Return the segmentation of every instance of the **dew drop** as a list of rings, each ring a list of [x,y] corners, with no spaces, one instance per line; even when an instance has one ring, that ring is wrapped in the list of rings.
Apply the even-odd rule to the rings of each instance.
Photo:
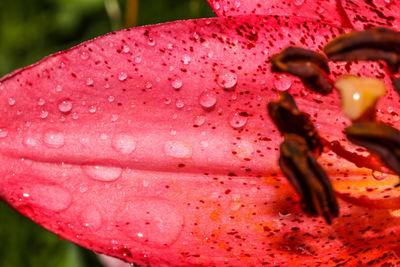
[[[185,105],[183,100],[181,99],[177,99],[176,102],[176,107],[180,109],[184,107],[184,105]]]
[[[88,79],[87,77],[86,84],[88,86],[93,86],[94,82],[94,80],[93,79],[89,77]]]
[[[171,102],[172,101],[171,98],[167,97],[166,96],[163,100],[164,104],[169,105]]]
[[[174,89],[179,89],[181,88],[183,84],[182,80],[181,80],[178,78],[174,79],[171,83],[171,84]]]
[[[215,106],[217,99],[215,92],[211,91],[204,91],[200,94],[199,99],[199,103],[203,108],[207,110],[212,108]]]
[[[39,98],[38,103],[37,101],[38,106],[42,106],[45,105],[46,101],[42,98]]]
[[[148,43],[149,46],[155,46],[156,43],[154,39],[153,38],[149,38],[147,43]]]
[[[97,110],[96,106],[92,105],[90,106],[89,107],[89,112],[91,113],[95,113]]]
[[[71,111],[72,109],[72,101],[71,101],[67,99],[66,99],[62,101],[61,101],[58,106],[58,108],[61,112],[66,113]]]
[[[75,120],[77,120],[79,117],[78,113],[74,112],[72,115],[72,118]]]
[[[124,72],[120,72],[118,76],[118,79],[121,81],[125,81],[126,80],[128,76],[127,73]]]
[[[278,78],[274,80],[274,84],[277,90],[282,91],[288,90],[291,87],[292,83],[292,78],[286,75],[280,75],[279,78]]]
[[[126,236],[149,247],[162,248],[168,247],[176,241],[182,230],[184,222],[184,218],[181,211],[180,211],[166,200],[146,199],[140,198],[142,199],[133,199],[125,205],[125,209],[121,213],[117,214],[117,218],[118,224],[125,226],[119,228]]]
[[[63,211],[69,207],[72,201],[71,194],[65,189],[59,186],[52,185],[38,184],[33,185],[27,185],[21,186],[23,191],[22,195],[24,196],[24,200],[32,205],[41,207],[41,208],[57,212]]]
[[[196,127],[198,127],[202,126],[205,122],[206,119],[205,116],[201,115],[197,115],[199,116],[195,116],[194,119],[193,125]]]
[[[188,65],[190,62],[191,61],[191,57],[187,55],[183,55],[181,60],[183,64]]]
[[[123,170],[119,167],[103,166],[93,165],[84,165],[81,167],[83,172],[89,177],[93,179],[98,181],[109,182],[114,181],[121,177],[122,171]]]
[[[89,59],[89,54],[87,52],[83,51],[80,56],[82,60],[86,60]]]
[[[374,170],[373,169],[372,174],[373,178],[379,181],[382,180],[384,180],[388,175],[388,174]]]
[[[82,226],[92,231],[97,230],[102,226],[102,217],[98,209],[92,206],[89,206],[81,213],[79,218]]]
[[[7,137],[8,133],[8,131],[9,130],[0,128],[0,138],[4,138]]]
[[[62,92],[63,89],[61,85],[57,85],[56,88],[56,92]]]
[[[135,150],[136,146],[136,142],[134,138],[130,135],[129,134],[121,133],[122,134],[117,134],[113,136],[111,143],[113,149],[117,152],[126,155],[131,153]]]
[[[9,98],[8,100],[8,104],[11,106],[15,105],[15,101],[16,102],[14,98]]]
[[[192,155],[192,149],[190,145],[181,141],[173,140],[175,141],[167,141],[164,147],[164,151],[166,154],[167,155],[176,158],[190,158]]]
[[[305,0],[294,0],[294,5],[299,6],[303,5]]]
[[[139,62],[140,64],[142,60],[141,57],[136,57],[135,59],[135,63],[139,64]]]
[[[217,79],[217,83],[223,88],[229,89],[234,87],[237,83],[237,75],[231,72],[228,72],[218,75]]]
[[[148,82],[145,83],[146,90],[147,89],[151,89],[152,87],[152,83],[148,81]]]
[[[50,148],[54,148],[55,149],[60,148],[64,146],[64,134],[58,131],[53,130],[49,130],[43,134],[43,141],[46,146]]]
[[[232,154],[239,159],[247,161],[252,159],[254,154],[254,146],[251,142],[244,140],[241,139],[243,138],[235,138],[232,144]]]
[[[23,140],[23,144],[28,147],[35,147],[37,144],[37,140],[35,138],[31,137],[27,137]]]
[[[108,96],[108,100],[110,103],[114,102],[115,98],[114,96]]]
[[[48,117],[48,112],[44,110],[41,111],[39,117],[40,115],[40,118],[44,119]]]
[[[229,118],[229,123],[233,128],[238,129],[239,129],[245,126],[248,120],[248,114],[245,112],[235,111],[237,112],[232,113],[230,117]]]
[[[122,51],[125,53],[129,53],[130,51],[130,50],[129,46],[125,45],[124,44]]]
[[[220,3],[217,1],[212,2],[215,3],[213,5],[215,9],[215,10],[219,10],[220,8]]]

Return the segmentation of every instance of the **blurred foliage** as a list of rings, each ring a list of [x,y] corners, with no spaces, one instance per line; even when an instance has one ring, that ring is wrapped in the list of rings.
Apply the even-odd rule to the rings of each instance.
[[[31,64],[52,53],[69,48],[84,41],[109,32],[116,27],[123,27],[125,14],[125,1],[121,0],[17,0],[10,1],[0,0],[0,77],[18,68]],[[94,267],[101,266],[94,253],[83,249],[59,238],[23,217],[0,201],[0,267]],[[215,16],[205,0],[141,0],[137,13],[137,25],[144,25],[176,20]],[[113,13],[106,9],[105,3],[111,4],[112,7],[120,7],[120,12]]]
[[[52,53],[69,48],[84,41],[109,32],[115,29],[114,25],[123,25],[125,14],[124,10],[126,4],[125,0],[16,0],[10,1],[0,0],[0,77],[13,70],[31,64]],[[138,19],[138,25],[144,25],[176,20],[215,16],[205,0],[143,0],[139,2]],[[121,12],[120,21],[115,22],[114,18],[109,16],[105,7],[105,3],[114,3],[120,4]]]

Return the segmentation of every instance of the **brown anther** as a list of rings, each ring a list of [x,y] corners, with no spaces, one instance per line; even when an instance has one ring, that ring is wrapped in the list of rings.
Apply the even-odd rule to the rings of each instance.
[[[327,175],[317,161],[309,149],[305,139],[295,134],[285,134],[285,140],[280,147],[280,153],[279,164],[283,173],[294,187],[300,196],[302,209],[306,213],[313,216],[323,216],[327,223],[331,224],[332,218],[337,217],[339,213],[339,209],[335,193]]]
[[[399,71],[400,63],[400,33],[390,29],[384,28],[375,28],[362,31],[355,31],[342,35],[328,43],[324,48],[325,53],[332,61],[349,61],[368,60],[366,61],[382,60],[386,61],[391,71],[395,73]]]
[[[394,88],[396,92],[400,95],[400,78],[395,78],[397,79],[393,79],[392,82]]]
[[[273,102],[269,102],[267,107],[270,116],[278,128],[281,134],[291,133],[296,134],[304,138],[308,145],[310,150],[312,151],[318,156],[320,155],[323,149],[323,145],[316,129],[310,119],[308,114],[300,111],[297,106],[293,98],[290,94],[286,92],[281,92],[279,101]]]
[[[328,76],[330,71],[326,57],[316,52],[297,47],[288,47],[282,51],[282,52],[271,57],[272,70],[273,72],[288,73],[299,77],[307,88],[311,90],[325,95],[330,93],[333,87],[331,81]]]
[[[400,131],[388,125],[382,123],[374,122],[357,122],[346,128],[346,135],[349,140],[355,144],[362,146],[373,152],[377,154],[380,158],[387,166],[389,168],[398,175],[400,175]],[[400,184],[397,184],[396,187],[400,185]]]

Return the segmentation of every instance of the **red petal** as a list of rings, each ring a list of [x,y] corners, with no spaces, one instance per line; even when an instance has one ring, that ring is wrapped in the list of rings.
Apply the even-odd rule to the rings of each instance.
[[[400,0],[369,1],[363,0],[343,0],[342,5],[354,28],[359,30],[378,26],[383,27],[391,27],[396,29],[400,29],[400,22],[399,18],[400,10]]]
[[[379,1],[353,0],[336,1],[326,0],[321,1],[305,0],[290,0],[286,1],[274,0],[264,1],[266,0],[207,0],[215,12],[219,16],[230,16],[247,14],[266,15],[295,16],[299,16],[315,20],[319,20],[339,26],[352,27],[356,29],[362,29],[379,26],[400,29],[400,22],[399,18],[400,8],[400,0],[383,0]]]
[[[271,0],[267,1],[263,0],[207,0],[217,15],[220,16],[248,15],[248,14],[259,15],[269,15],[290,16],[295,17],[299,16],[313,20],[319,20],[324,22],[333,24],[338,26],[351,27],[351,25],[341,6],[340,1],[322,0],[323,1],[301,0],[287,0],[289,1]]]
[[[278,90],[290,88],[301,109],[310,113],[323,137],[330,141],[342,138],[342,128],[348,121],[341,115],[337,93],[323,98],[304,89],[298,78],[270,73],[268,57],[290,44],[319,49],[340,30],[333,27],[294,19],[245,16],[226,20],[222,18],[186,21],[143,27],[110,34],[49,57],[35,65],[16,72],[2,79],[0,86],[0,149],[1,153],[0,196],[19,211],[62,237],[99,252],[144,265],[218,265],[248,266],[260,264],[290,266],[309,264],[316,262],[359,264],[375,259],[381,263],[391,261],[395,256],[384,251],[398,250],[399,219],[384,211],[369,210],[341,203],[341,216],[329,227],[319,218],[309,218],[301,212],[294,192],[278,171],[276,160],[281,138],[266,114],[266,102],[277,98]],[[354,165],[338,159],[332,152],[321,159],[334,179],[353,179]],[[364,64],[332,65],[334,76],[346,73],[349,67],[353,73],[387,78],[380,64]],[[398,109],[398,97],[392,91],[380,106],[383,119],[398,125],[388,108]]]

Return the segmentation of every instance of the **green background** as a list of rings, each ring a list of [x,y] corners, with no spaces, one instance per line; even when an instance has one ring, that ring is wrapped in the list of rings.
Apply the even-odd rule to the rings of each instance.
[[[0,77],[18,68],[31,64],[52,53],[69,48],[84,41],[120,28],[124,28],[125,9],[126,1],[109,0],[0,0]],[[83,267],[88,266],[92,267],[101,266],[95,254],[57,237],[17,213],[0,201],[0,267]],[[215,16],[205,0],[141,0],[139,4],[137,25],[145,25],[183,19],[207,17]],[[121,16],[109,16],[105,7],[105,2],[119,5]]]

